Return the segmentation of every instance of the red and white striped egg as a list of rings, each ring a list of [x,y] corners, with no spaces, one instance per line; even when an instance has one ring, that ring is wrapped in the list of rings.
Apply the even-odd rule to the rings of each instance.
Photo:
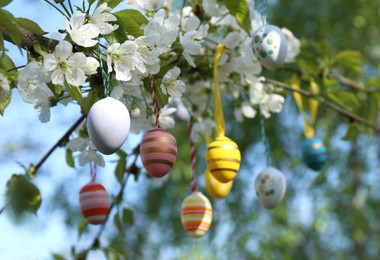
[[[92,181],[81,188],[79,195],[79,199],[80,209],[82,214],[90,224],[94,224],[95,225],[103,223],[105,220],[109,210],[109,196],[107,191],[104,186],[96,182]]]
[[[211,224],[212,220],[212,207],[210,202],[207,197],[200,192],[196,191],[187,197],[186,197],[182,204],[181,211],[181,221],[184,228],[188,235],[194,238],[199,238],[206,234]]]
[[[156,178],[160,178],[166,175],[170,171],[176,160],[177,154],[177,145],[175,137],[170,133],[163,129],[159,128],[148,131],[144,136],[141,143],[140,148],[140,153],[141,159],[145,169],[151,177]]]

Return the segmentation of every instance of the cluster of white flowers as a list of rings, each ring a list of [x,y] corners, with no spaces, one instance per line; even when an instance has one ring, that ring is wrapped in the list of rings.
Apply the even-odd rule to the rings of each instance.
[[[96,148],[94,146],[89,138],[77,137],[72,139],[67,143],[66,148],[72,151],[73,152],[79,152],[78,156],[77,154],[79,165],[83,166],[91,162],[95,162],[98,166],[103,167],[105,166],[105,162],[101,154],[97,152]]]

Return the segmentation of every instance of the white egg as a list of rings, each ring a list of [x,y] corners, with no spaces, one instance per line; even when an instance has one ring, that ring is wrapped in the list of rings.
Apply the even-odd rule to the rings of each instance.
[[[272,167],[269,167],[263,171],[256,177],[255,182],[255,186],[256,194],[262,206],[268,209],[272,209],[278,205],[284,197],[286,189],[286,181],[285,177],[282,172]]]
[[[91,108],[88,114],[87,121],[87,127],[90,138],[96,148],[103,154],[111,154],[117,151],[122,146],[126,139],[130,129],[130,116],[127,107],[120,101],[111,97],[107,97],[96,102]]]
[[[282,30],[277,27],[273,25],[264,25],[253,34],[253,41],[252,43],[254,52],[256,56],[264,67],[271,70],[276,70],[281,67],[284,63],[286,58],[287,52],[287,42]]]

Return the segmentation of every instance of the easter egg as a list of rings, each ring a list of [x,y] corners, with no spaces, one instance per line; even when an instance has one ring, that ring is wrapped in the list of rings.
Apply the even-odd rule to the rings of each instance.
[[[204,175],[205,185],[205,186],[208,193],[214,198],[223,198],[227,196],[231,190],[232,186],[233,186],[233,182],[232,180],[226,183],[219,182],[207,169]]]
[[[271,70],[276,70],[281,67],[284,63],[286,58],[287,52],[287,42],[282,30],[277,27],[273,25],[268,24],[258,29],[253,35],[253,39],[252,43],[254,52],[256,56],[263,66]]]
[[[130,117],[129,112],[125,105],[120,101],[111,97],[107,97],[96,102],[91,108],[88,114],[87,123],[87,127],[90,139],[96,148],[102,153],[108,155],[114,153],[122,146],[126,139],[130,129]]]
[[[208,230],[211,224],[212,220],[212,207],[210,202],[207,197],[205,197],[200,191],[196,191],[187,197],[186,197],[182,204],[181,211],[181,221],[184,228],[188,235],[194,238],[199,238],[203,236]]]
[[[323,143],[321,139],[317,138],[308,138],[301,144],[302,150],[302,158],[305,164],[310,168],[317,171],[321,169],[323,166],[327,158],[327,150]]]
[[[151,177],[158,178],[165,176],[171,169],[176,160],[177,152],[177,145],[175,137],[170,133],[163,129],[159,128],[148,131],[143,137],[140,147],[140,153],[141,159],[145,169]]]
[[[239,149],[236,143],[224,136],[220,136],[214,141],[209,144],[206,154],[206,160],[208,168],[210,172],[219,182],[226,183],[230,182],[235,177],[238,170],[239,170],[241,157]]]
[[[286,189],[286,180],[282,172],[272,167],[270,167],[259,173],[255,180],[255,188],[258,199],[262,206],[267,209],[272,209],[278,205],[284,197]]]
[[[79,195],[79,199],[80,209],[82,214],[90,224],[94,224],[94,225],[103,223],[105,220],[109,210],[109,197],[107,192],[103,185],[95,182],[91,182],[81,188]]]

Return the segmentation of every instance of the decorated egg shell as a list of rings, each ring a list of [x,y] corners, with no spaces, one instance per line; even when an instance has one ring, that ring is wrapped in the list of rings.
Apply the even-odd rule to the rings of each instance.
[[[272,209],[278,205],[284,197],[286,189],[286,180],[282,172],[272,167],[269,167],[263,171],[256,177],[255,182],[255,188],[258,199],[262,206],[267,209]]]
[[[219,182],[207,169],[204,175],[205,185],[205,186],[208,193],[214,198],[223,198],[227,196],[231,190],[231,189],[233,185],[233,179],[229,182],[225,183]]]
[[[322,140],[318,138],[308,138],[301,144],[302,150],[302,158],[305,164],[310,168],[317,171],[321,169],[323,166],[327,158],[327,150],[325,146],[324,145]]]
[[[160,178],[166,175],[170,171],[176,160],[177,152],[177,145],[175,137],[170,133],[163,129],[159,128],[148,131],[143,137],[142,142],[140,146],[140,154],[143,165],[146,170],[150,176],[156,178]]]
[[[96,102],[91,108],[88,114],[87,123],[87,127],[90,139],[96,148],[102,153],[108,155],[114,153],[122,146],[126,139],[130,129],[130,116],[127,107],[120,101],[111,97],[107,97]]]
[[[90,224],[94,224],[94,225],[103,223],[105,221],[107,214],[109,210],[109,197],[107,192],[103,185],[95,182],[91,182],[81,188],[79,195],[79,199],[80,209],[82,214]]]
[[[187,197],[186,197],[182,204],[181,211],[181,221],[184,228],[188,235],[194,238],[199,238],[203,236],[208,230],[211,224],[212,220],[212,207],[210,202],[206,196],[204,196],[200,191],[196,191]]]
[[[235,176],[240,167],[240,163],[241,157],[239,149],[236,143],[224,136],[220,136],[222,137],[217,137],[215,141],[211,142],[208,146],[206,154],[206,160],[208,168],[210,172],[219,182],[226,183],[230,182]]]
[[[263,26],[259,29],[253,34],[253,49],[256,56],[263,66],[271,70],[276,70],[281,67],[284,63],[286,58],[287,52],[287,42],[285,37],[282,31],[277,26],[267,24]]]

